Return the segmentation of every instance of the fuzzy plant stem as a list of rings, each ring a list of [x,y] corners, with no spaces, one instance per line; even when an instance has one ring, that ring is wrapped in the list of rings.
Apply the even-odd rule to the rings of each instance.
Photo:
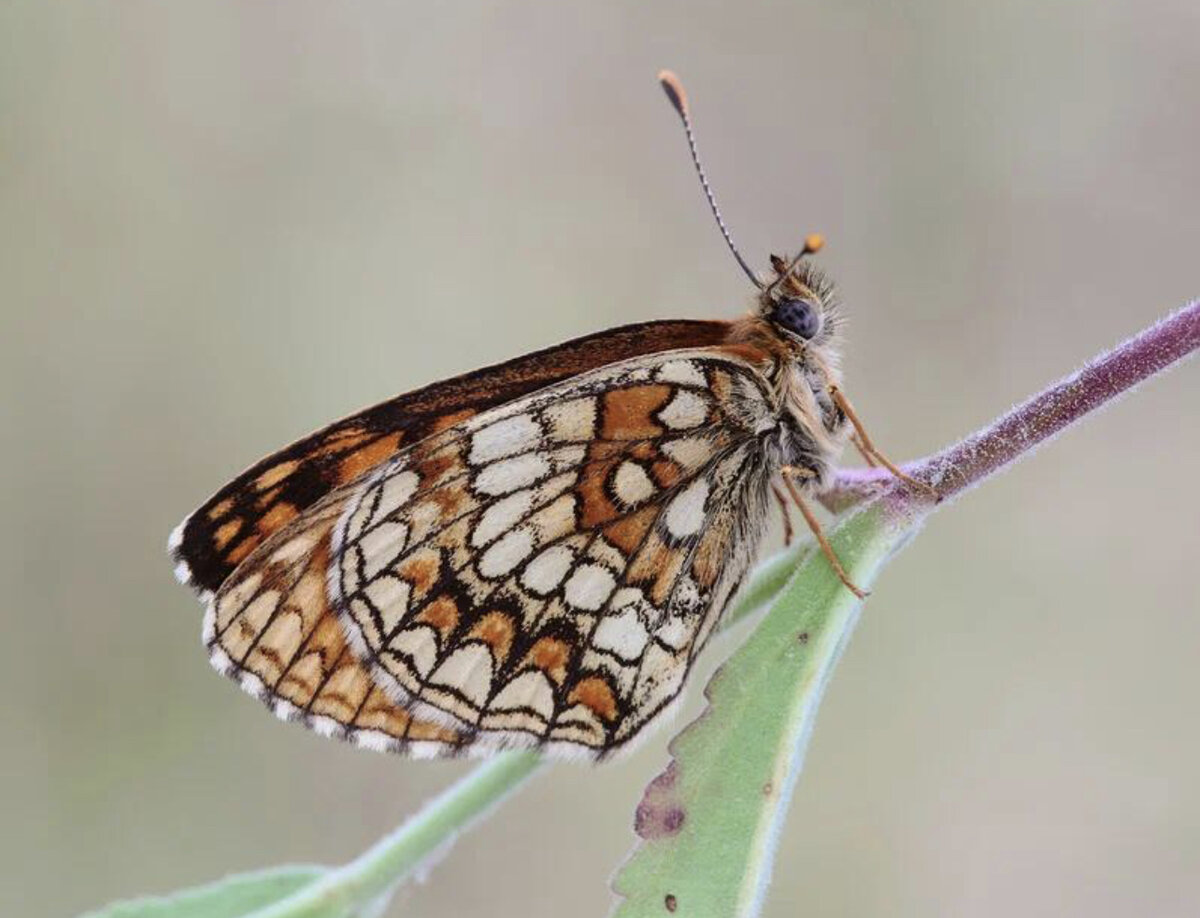
[[[459,834],[481,819],[541,767],[543,759],[529,752],[507,752],[488,760],[431,801],[415,815],[353,860],[285,899],[253,913],[249,918],[322,918],[331,914],[354,914],[366,904],[385,896],[397,883],[431,865]]]
[[[929,457],[904,466],[905,472],[936,487],[943,501],[955,498],[1012,463],[1031,454],[1035,448],[1078,420],[1128,392],[1147,379],[1200,350],[1200,300],[1196,300],[1086,364],[1082,368],[1020,404],[972,436]],[[838,512],[897,485],[890,473],[881,469],[842,470],[832,488],[821,498],[828,508]]]

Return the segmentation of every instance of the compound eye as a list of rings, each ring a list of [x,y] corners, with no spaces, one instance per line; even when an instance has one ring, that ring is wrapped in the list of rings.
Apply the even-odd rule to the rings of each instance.
[[[804,339],[812,339],[817,333],[820,326],[820,320],[817,308],[811,302],[793,297],[789,297],[779,301],[775,309],[774,320],[781,326]]]

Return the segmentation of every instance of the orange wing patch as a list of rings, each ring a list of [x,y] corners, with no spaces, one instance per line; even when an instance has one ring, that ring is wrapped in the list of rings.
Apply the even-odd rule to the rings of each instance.
[[[654,414],[665,405],[672,395],[672,389],[664,384],[636,386],[609,392],[604,396],[603,419],[601,439],[611,441],[651,439],[661,435],[663,429],[654,418]]]

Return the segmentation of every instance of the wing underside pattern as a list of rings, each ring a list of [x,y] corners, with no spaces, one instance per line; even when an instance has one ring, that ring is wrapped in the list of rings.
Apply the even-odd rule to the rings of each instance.
[[[762,379],[746,362],[713,349],[649,355],[591,371],[460,422],[412,446],[357,484],[334,492],[260,545],[217,592],[205,624],[214,662],[283,715],[369,746],[429,755],[511,746],[536,747],[560,754],[601,756],[622,748],[677,697],[694,659],[744,575],[760,537],[771,464],[763,435],[775,421]]]
[[[211,603],[205,618],[204,637],[214,666],[264,702],[279,718],[301,722],[319,734],[347,740],[361,746],[419,757],[457,754],[472,746],[473,734],[415,718],[406,709],[394,703],[350,648],[343,629],[327,598],[326,579],[332,530],[338,514],[327,509],[292,527],[283,538],[266,546],[263,558]]]

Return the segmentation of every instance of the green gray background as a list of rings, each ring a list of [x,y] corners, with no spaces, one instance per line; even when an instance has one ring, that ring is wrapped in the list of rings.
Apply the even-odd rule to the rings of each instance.
[[[849,315],[847,386],[879,443],[898,459],[918,456],[962,435],[1098,351],[1200,292],[1200,7],[1193,1],[650,4],[40,3],[19,0],[0,8],[0,519],[0,771],[0,911],[46,917],[288,860],[337,862],[349,857],[471,766],[410,762],[346,748],[280,722],[210,670],[199,645],[200,607],[171,579],[164,538],[182,516],[258,456],[358,406],[439,378],[606,326],[660,317],[733,317],[745,308],[747,285],[711,226],[655,71],[669,65],[686,79],[707,164],[729,220],[752,264],[818,230],[830,240],[820,262],[839,279]],[[1200,711],[1196,365],[1151,384],[941,515],[882,579],[828,696],[782,844],[766,915],[1193,915],[1200,906]],[[460,842],[423,885],[401,895],[393,915],[602,915],[609,874],[631,845],[632,812],[644,783],[662,767],[668,728],[628,759],[607,767],[558,766]]]

